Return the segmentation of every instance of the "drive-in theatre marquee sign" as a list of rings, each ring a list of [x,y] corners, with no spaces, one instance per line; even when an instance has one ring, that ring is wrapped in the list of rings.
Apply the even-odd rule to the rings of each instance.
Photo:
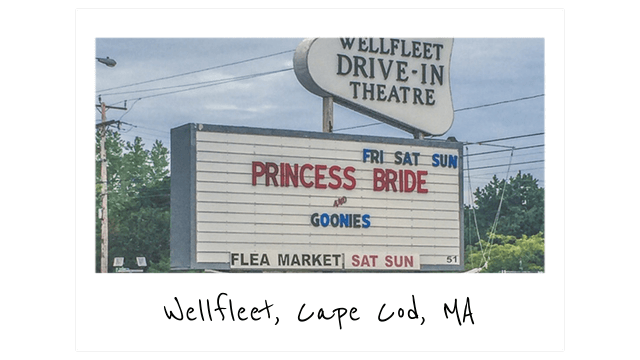
[[[393,138],[197,124],[187,124],[171,130],[171,265],[173,269],[208,269],[246,271],[459,271],[464,269],[462,179],[462,144],[456,141]],[[301,42],[293,59],[297,77],[307,89],[321,96],[331,96],[338,103],[414,133],[442,134],[450,128],[453,116],[449,85],[448,68],[452,39],[355,39],[312,39]]]
[[[463,270],[461,199],[461,142],[401,139],[193,124],[172,129],[171,188],[171,261],[173,268],[210,269],[260,269],[330,271],[347,270]]]
[[[453,107],[451,95],[449,73],[453,39],[440,38],[432,39],[360,38],[317,38],[304,40],[298,47],[294,56],[294,70],[299,81],[310,92],[323,97],[331,97],[337,103],[414,134],[423,133],[434,135],[443,135],[453,124]]]

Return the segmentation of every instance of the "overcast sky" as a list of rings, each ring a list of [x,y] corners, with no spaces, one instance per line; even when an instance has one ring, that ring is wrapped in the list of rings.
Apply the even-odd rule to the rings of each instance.
[[[122,106],[126,99],[128,111],[110,110],[107,115],[108,120],[120,120],[128,124],[121,128],[122,137],[129,142],[139,135],[147,145],[158,139],[170,148],[170,129],[188,123],[201,123],[312,131],[322,131],[322,99],[306,90],[298,81],[292,69],[293,52],[303,39],[268,38],[252,39],[229,39],[219,38],[203,39],[97,38],[96,43],[96,57],[110,57],[118,62],[113,69],[96,62],[96,103],[100,94],[107,105]],[[453,127],[439,139],[455,136],[459,141],[471,143],[508,137],[544,133],[544,38],[467,39],[455,38],[450,71],[455,116]],[[532,174],[544,185],[544,135],[538,135],[480,145],[468,145],[469,154],[502,150],[507,146],[532,148],[514,151],[513,164],[509,173],[511,177],[519,171]],[[410,134],[335,104],[334,112],[334,130],[338,133],[413,138]],[[501,178],[506,175],[508,166],[488,167],[509,164],[510,151],[470,156],[469,168],[485,168],[470,171],[472,188],[483,187],[495,173]],[[215,81],[271,72],[284,71],[213,85]],[[489,106],[477,107],[506,101],[510,102]],[[101,118],[96,110],[96,122]]]

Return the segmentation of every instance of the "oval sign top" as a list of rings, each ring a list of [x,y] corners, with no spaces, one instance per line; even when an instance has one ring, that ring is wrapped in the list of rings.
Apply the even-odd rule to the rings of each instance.
[[[425,133],[431,135],[441,135],[448,131],[453,123],[453,106],[451,94],[449,70],[453,43],[453,39],[447,38],[419,39],[395,38],[313,38],[302,41],[297,48],[294,57],[294,70],[299,81],[309,91],[321,97],[333,97],[336,103],[411,133]]]

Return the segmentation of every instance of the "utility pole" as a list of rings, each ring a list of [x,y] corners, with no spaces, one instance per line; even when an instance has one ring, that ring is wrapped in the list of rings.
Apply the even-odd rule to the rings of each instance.
[[[108,198],[107,169],[106,142],[106,130],[108,126],[118,122],[116,121],[106,121],[106,110],[110,109],[127,110],[125,101],[125,107],[120,107],[108,106],[100,100],[100,104],[95,106],[100,108],[101,114],[101,123],[95,126],[101,128],[100,154],[101,168],[101,198],[102,202],[101,221],[101,273],[108,273],[108,207],[107,196]]]

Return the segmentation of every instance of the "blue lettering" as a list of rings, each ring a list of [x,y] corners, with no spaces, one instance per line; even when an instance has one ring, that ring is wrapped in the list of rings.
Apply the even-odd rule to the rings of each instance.
[[[321,214],[315,213],[311,215],[311,224],[315,227],[328,227],[330,224],[332,227],[361,228],[359,227],[366,228],[370,227],[371,223],[369,214],[359,215],[361,214],[331,214],[325,213]],[[237,254],[232,254],[232,260],[236,261]]]
[[[409,152],[406,152],[405,155],[403,163],[403,165],[409,164],[412,165],[411,157]]]
[[[362,217],[362,227],[364,228],[368,228],[370,225],[370,215],[368,214],[364,214]]]
[[[449,155],[449,167],[453,167],[455,169],[457,168],[457,164],[458,156],[456,155]]]
[[[367,162],[367,160],[370,155],[370,150],[368,149],[363,149],[363,162]]]
[[[452,168],[456,169],[458,165],[458,156],[456,155],[444,154],[433,154],[432,159],[433,161],[431,166],[438,167],[438,166]]]
[[[340,227],[351,227],[351,214],[340,214]]]

